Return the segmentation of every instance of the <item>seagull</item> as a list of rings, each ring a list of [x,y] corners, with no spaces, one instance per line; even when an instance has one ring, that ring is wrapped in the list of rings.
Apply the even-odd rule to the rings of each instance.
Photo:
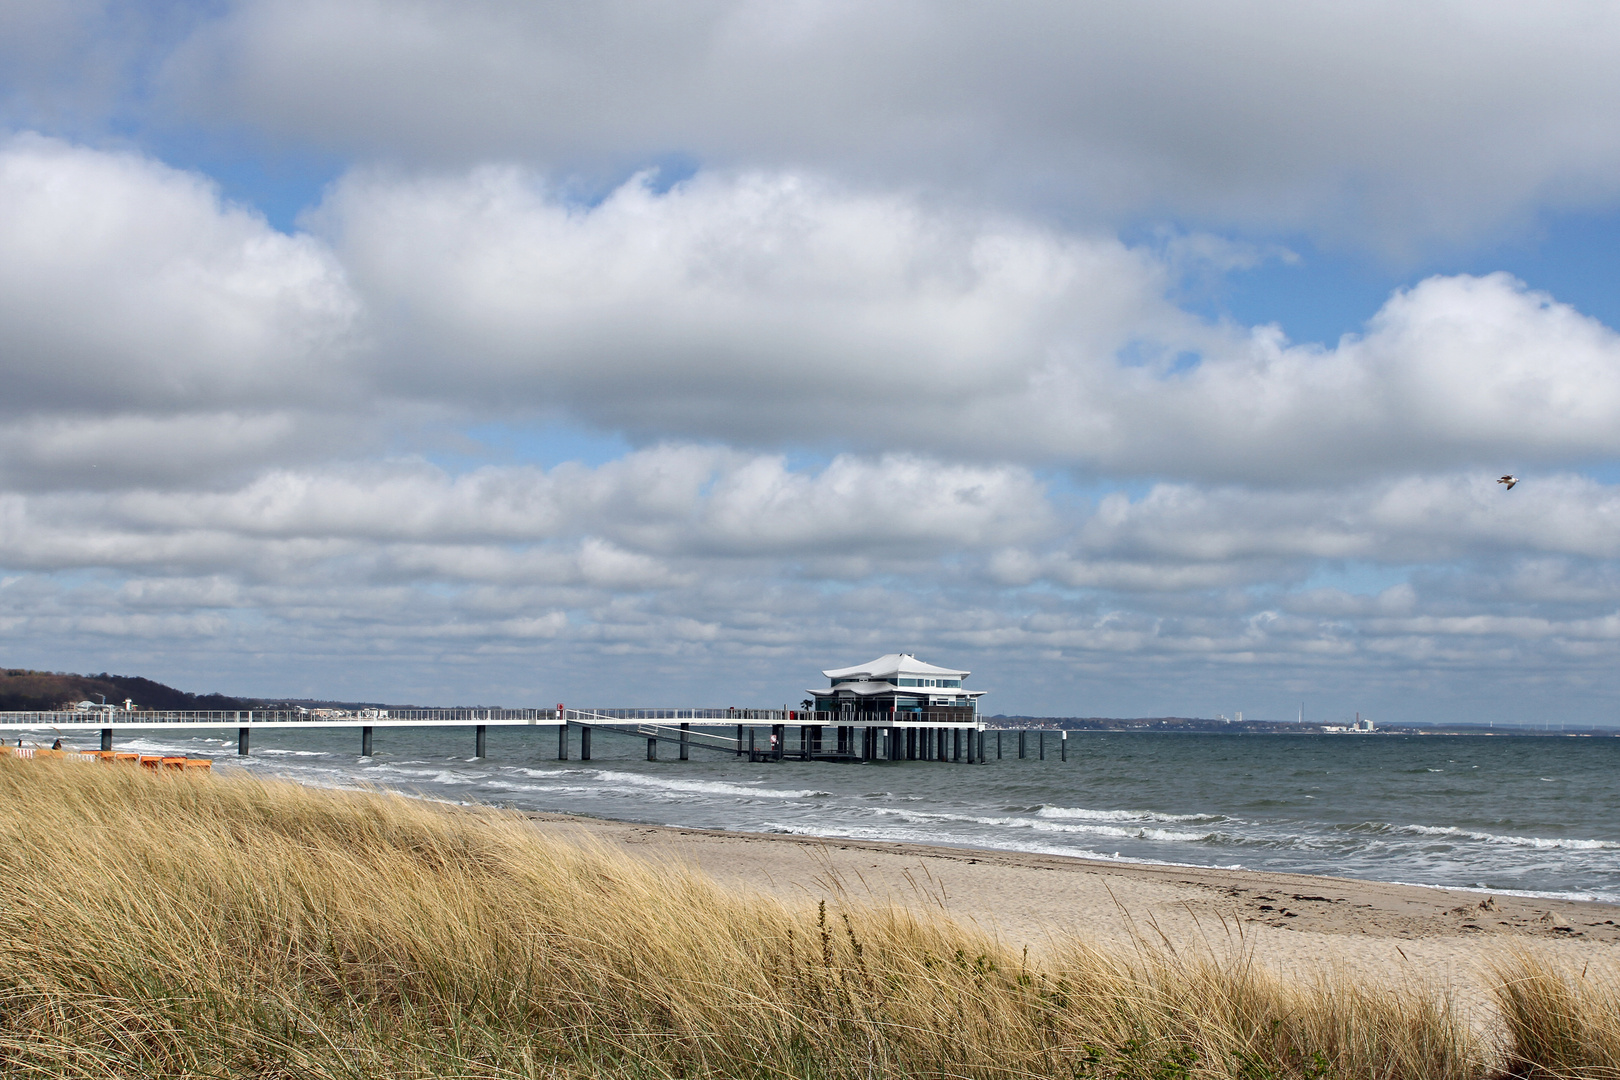
[[[1518,482],[1518,478],[1512,475],[1504,475],[1498,479],[1497,483],[1506,485],[1505,490],[1509,490]]]

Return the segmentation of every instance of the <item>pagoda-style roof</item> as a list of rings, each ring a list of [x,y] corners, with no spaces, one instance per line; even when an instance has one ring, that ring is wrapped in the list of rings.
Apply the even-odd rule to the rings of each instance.
[[[850,679],[865,676],[873,680],[889,681],[900,676],[938,676],[964,678],[969,675],[969,671],[943,668],[920,661],[910,654],[896,653],[882,656],[866,664],[837,669],[824,670],[822,674],[832,680]]]

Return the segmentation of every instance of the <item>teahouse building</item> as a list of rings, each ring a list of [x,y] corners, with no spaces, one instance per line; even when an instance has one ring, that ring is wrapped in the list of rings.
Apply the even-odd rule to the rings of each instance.
[[[948,710],[954,714],[949,722],[969,723],[977,720],[977,700],[985,691],[963,689],[963,683],[970,672],[931,665],[905,653],[884,655],[866,664],[822,671],[829,680],[829,687],[810,689],[816,712],[849,713],[887,713],[903,724],[911,713],[920,721],[925,712],[934,723],[942,719],[936,714]]]

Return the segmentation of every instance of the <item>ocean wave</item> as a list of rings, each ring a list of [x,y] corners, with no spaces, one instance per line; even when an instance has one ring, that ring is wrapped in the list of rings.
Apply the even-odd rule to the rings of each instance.
[[[1172,823],[1190,823],[1211,824],[1230,820],[1223,814],[1169,814],[1150,811],[1122,810],[1105,810],[1047,805],[1043,805],[1034,811],[1040,818],[1061,819],[1075,819],[1095,821],[1152,821]]]
[[[1593,839],[1528,837],[1484,832],[1457,828],[1410,825],[1395,828],[1391,831],[1413,835],[1464,838],[1484,843],[1538,849],[1603,850],[1620,850],[1620,843]]]
[[[1066,823],[1027,817],[1001,817],[919,812],[893,808],[874,808],[875,813],[898,818],[913,824],[936,823],[974,824],[996,828],[1023,829],[1039,832],[1085,835],[1118,839],[1137,839],[1167,842],[1214,842],[1225,838],[1215,834],[1169,830],[1141,825],[1133,827],[1095,823]]]
[[[774,789],[761,786],[757,787],[723,781],[683,780],[599,769],[596,774],[601,780],[665,792],[698,795],[727,795],[744,798],[783,799],[797,799],[829,797],[831,792],[813,789]]]
[[[1242,871],[1249,868],[1240,863],[1222,864],[1168,860],[1081,848],[1026,843],[964,842],[943,839],[920,832],[909,832],[850,825],[838,827],[814,826],[791,823],[763,822],[760,828],[777,833],[828,838],[915,843],[970,850],[983,850],[1045,855],[1130,864]]]
[[[456,774],[445,769],[436,773],[430,778],[431,782],[447,786],[456,786],[473,784],[482,779],[483,775]]]
[[[532,793],[561,794],[589,794],[593,789],[584,786],[561,784],[527,784],[506,780],[492,782],[486,786],[502,791],[514,791]]]
[[[1441,890],[1534,899],[1564,900],[1616,904],[1620,904],[1620,893],[1592,890],[1551,891],[1525,890],[1479,886],[1447,885],[1428,882],[1413,882],[1396,880],[1392,884],[1411,886]]]
[[[561,777],[593,777],[598,774],[598,770],[590,768],[573,768],[569,767],[540,769],[515,766],[502,766],[501,771],[508,773],[516,773],[528,777],[538,779],[553,779]]]

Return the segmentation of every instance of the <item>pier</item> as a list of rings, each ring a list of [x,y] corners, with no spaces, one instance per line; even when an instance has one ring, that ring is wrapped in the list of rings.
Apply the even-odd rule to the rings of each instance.
[[[239,756],[250,754],[253,730],[356,729],[362,756],[372,755],[377,730],[457,727],[470,730],[476,758],[487,756],[487,730],[492,727],[550,727],[558,731],[557,760],[591,760],[593,733],[645,741],[647,760],[688,760],[694,747],[756,762],[822,761],[837,762],[931,761],[970,764],[1005,758],[1046,758],[1050,750],[1067,761],[1068,732],[1048,729],[990,729],[965,709],[901,712],[712,708],[642,709],[570,709],[560,705],[552,709],[455,709],[371,710],[338,716],[327,710],[271,710],[188,712],[102,708],[91,710],[0,713],[0,731],[46,730],[59,737],[99,733],[101,750],[111,750],[117,732],[235,728]]]

